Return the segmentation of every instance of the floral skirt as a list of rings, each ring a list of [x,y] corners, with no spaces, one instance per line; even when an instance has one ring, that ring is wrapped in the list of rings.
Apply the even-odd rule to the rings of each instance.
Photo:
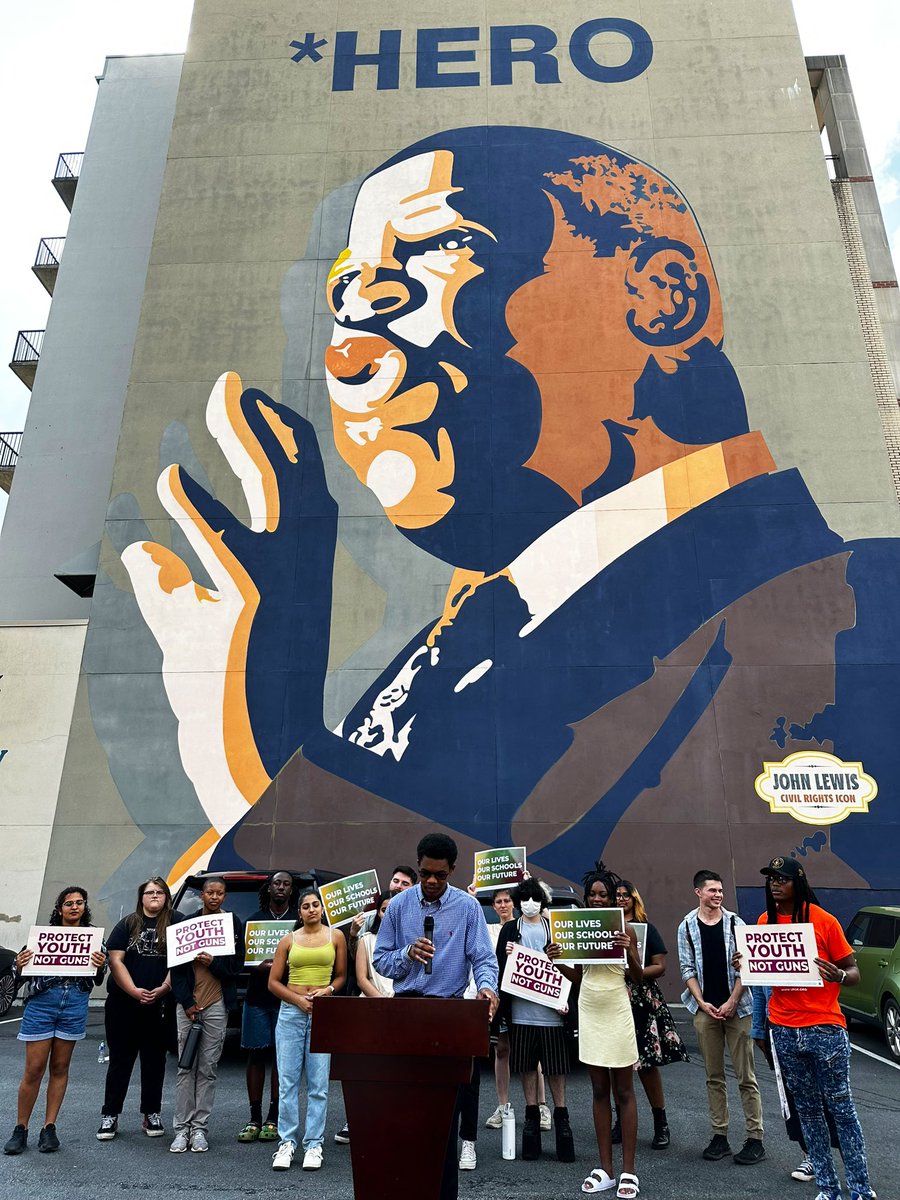
[[[667,1065],[674,1062],[690,1061],[686,1048],[678,1033],[671,1013],[656,982],[635,984],[628,980],[627,985],[630,997],[639,1054],[638,1069]]]

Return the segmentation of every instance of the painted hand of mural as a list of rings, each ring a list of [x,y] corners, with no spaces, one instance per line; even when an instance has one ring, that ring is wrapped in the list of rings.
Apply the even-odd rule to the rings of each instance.
[[[229,372],[219,377],[205,410],[207,426],[241,484],[251,518],[247,527],[175,464],[160,475],[157,491],[167,513],[180,527],[211,581],[212,589],[195,581],[188,565],[169,548],[154,542],[133,542],[122,554],[142,614],[162,651],[165,689],[178,723],[181,758],[212,827],[200,851],[206,851],[246,813],[313,722],[321,722],[321,693],[325,664],[335,510],[325,485],[316,439],[311,427],[302,418],[253,389],[243,391],[240,376]],[[316,600],[303,606],[305,617],[320,615],[324,624],[297,636],[297,602],[304,589],[301,562]],[[247,667],[253,651],[284,666],[276,679],[268,669],[265,683]],[[300,516],[315,527],[315,550],[302,536]]]

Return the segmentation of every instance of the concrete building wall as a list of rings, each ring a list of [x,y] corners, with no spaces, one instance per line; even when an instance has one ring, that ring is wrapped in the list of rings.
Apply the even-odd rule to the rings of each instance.
[[[574,880],[599,856],[641,882],[656,915],[671,920],[694,865],[719,863],[732,893],[758,904],[759,866],[777,853],[807,857],[817,890],[851,905],[867,889],[897,890],[896,868],[886,855],[900,818],[894,796],[900,631],[886,597],[896,594],[898,507],[802,52],[788,3],[621,1],[606,19],[587,3],[455,3],[448,9],[318,3],[251,8],[237,0],[198,0],[183,68],[122,422],[100,562],[44,897],[96,833],[111,834],[96,868],[102,913],[115,917],[140,879],[164,869],[174,882],[205,863],[388,869],[430,827],[452,831],[464,859],[479,845],[527,844],[532,871]],[[874,803],[763,799],[769,765],[795,754],[863,764],[882,789]],[[82,803],[85,779],[97,781],[92,809]]]
[[[180,72],[181,55],[108,59],[102,76],[27,417],[23,441],[0,542],[0,621],[87,618],[91,605],[53,577],[76,559],[95,571],[156,215]]]
[[[0,944],[17,949],[23,944],[30,925],[48,914],[39,905],[68,739],[87,622],[73,621],[39,625],[0,625],[0,799],[0,836],[5,866],[0,875]],[[72,876],[62,883],[81,882],[83,864],[71,857],[67,864]]]

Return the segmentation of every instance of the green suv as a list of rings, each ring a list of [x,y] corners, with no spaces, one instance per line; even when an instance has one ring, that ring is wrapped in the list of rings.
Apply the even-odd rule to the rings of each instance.
[[[853,949],[860,972],[860,984],[855,987],[841,987],[840,1004],[846,1017],[882,1027],[892,1058],[900,1063],[900,907],[870,906],[859,910],[846,929],[846,936]]]

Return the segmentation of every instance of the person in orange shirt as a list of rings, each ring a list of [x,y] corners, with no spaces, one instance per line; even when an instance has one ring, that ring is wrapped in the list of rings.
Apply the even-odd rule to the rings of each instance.
[[[766,878],[766,911],[759,919],[758,924],[811,923],[814,928],[818,952],[815,962],[823,982],[821,987],[773,987],[768,1009],[772,1042],[786,1082],[794,1097],[819,1192],[815,1200],[839,1200],[841,1189],[835,1167],[825,1115],[826,1106],[834,1117],[851,1200],[870,1200],[875,1194],[869,1182],[864,1139],[851,1093],[849,1075],[850,1045],[844,1017],[839,1006],[840,985],[858,985],[860,975],[852,951],[836,918],[819,906],[804,870],[796,859],[775,857],[761,872]]]

